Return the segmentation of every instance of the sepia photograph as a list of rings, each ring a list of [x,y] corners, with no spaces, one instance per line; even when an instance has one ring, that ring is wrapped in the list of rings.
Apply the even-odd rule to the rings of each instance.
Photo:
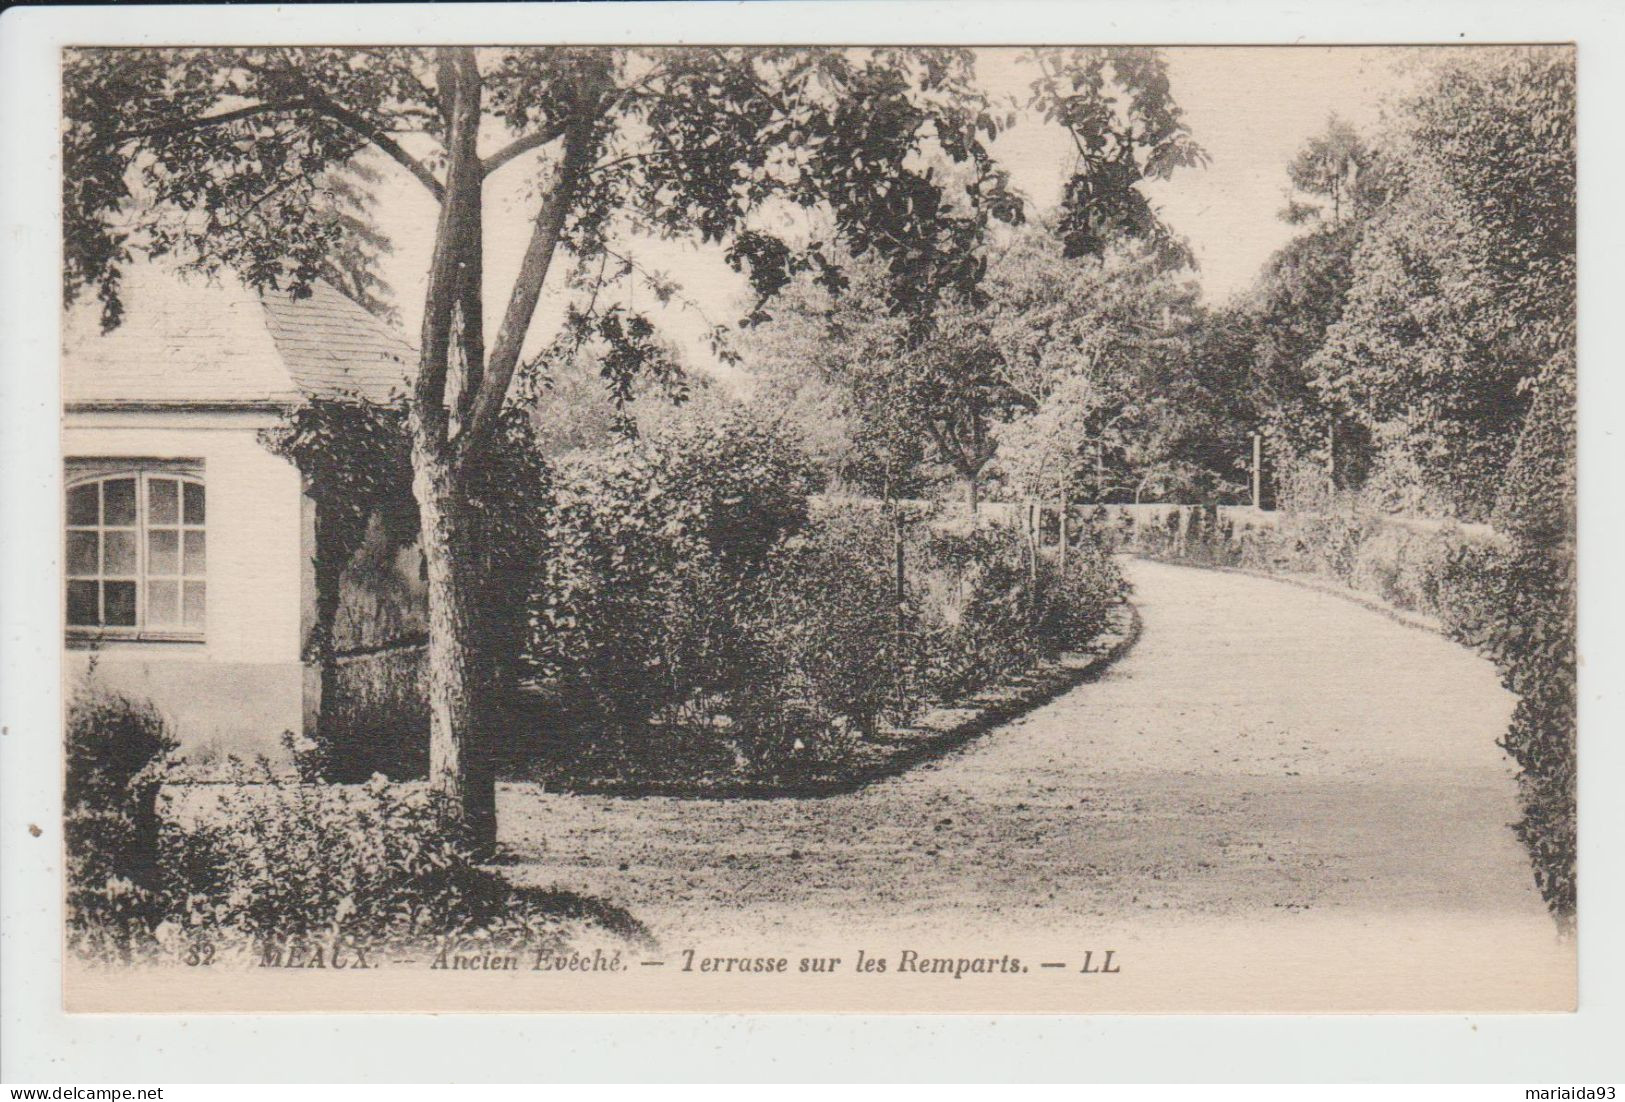
[[[63,1001],[68,1012],[300,1011],[1561,1012],[1577,1008],[1576,50],[1571,43],[1379,46],[905,45],[98,45],[93,34],[60,52],[60,278],[61,410],[59,565],[61,692],[62,821],[33,830],[62,851]]]

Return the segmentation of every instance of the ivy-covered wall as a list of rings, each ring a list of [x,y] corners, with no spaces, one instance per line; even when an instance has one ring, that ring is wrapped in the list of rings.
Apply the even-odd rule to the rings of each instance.
[[[266,448],[292,461],[303,475],[306,495],[314,503],[313,608],[307,627],[303,658],[319,673],[312,760],[318,773],[330,780],[361,780],[378,771],[398,779],[420,774],[426,762],[427,722],[423,666],[427,629],[427,591],[404,410],[357,401],[323,400],[300,406],[261,436]],[[478,644],[490,659],[493,691],[500,691],[516,669],[532,582],[541,557],[539,542],[551,502],[551,477],[522,412],[508,411],[496,451],[475,473],[468,504],[482,531],[483,561],[474,564],[486,583],[476,599]]]

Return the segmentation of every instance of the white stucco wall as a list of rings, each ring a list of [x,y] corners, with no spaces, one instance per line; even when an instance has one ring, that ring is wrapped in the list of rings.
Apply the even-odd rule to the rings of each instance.
[[[275,413],[195,410],[70,412],[64,421],[64,459],[186,459],[202,464],[206,492],[208,557],[206,624],[203,643],[104,641],[95,644],[99,677],[113,688],[147,695],[175,719],[183,744],[247,753],[274,753],[282,730],[302,730],[303,669],[300,660],[309,583],[308,517],[297,469],[259,444],[257,431],[276,422]],[[76,647],[68,650],[68,677],[80,673],[91,652]]]

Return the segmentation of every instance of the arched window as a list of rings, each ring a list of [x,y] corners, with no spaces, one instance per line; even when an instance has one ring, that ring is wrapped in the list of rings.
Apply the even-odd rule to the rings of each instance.
[[[206,575],[205,494],[201,472],[174,464],[100,465],[68,471],[66,511],[66,625],[71,636],[202,640],[206,621]]]

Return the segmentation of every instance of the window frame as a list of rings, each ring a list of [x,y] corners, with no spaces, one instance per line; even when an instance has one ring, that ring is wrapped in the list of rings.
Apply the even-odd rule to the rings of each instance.
[[[63,494],[63,517],[60,529],[63,551],[62,587],[60,591],[66,637],[71,642],[123,641],[202,644],[206,641],[208,613],[208,493],[202,463],[194,461],[115,459],[94,460],[70,459],[66,464]],[[71,575],[67,556],[68,534],[74,531],[97,531],[99,549],[104,542],[107,526],[102,511],[106,490],[98,490],[98,517],[95,526],[72,523],[67,510],[72,491],[80,486],[130,478],[135,481],[135,536],[136,548],[134,625],[77,625],[68,623],[68,588],[70,580],[91,580],[91,575]],[[177,617],[184,616],[184,560],[186,531],[204,532],[204,570],[190,578],[204,585],[203,626],[187,627],[178,624],[157,628],[148,625],[148,584],[153,580],[170,580],[171,574],[154,575],[149,571],[150,531],[167,529],[177,533],[176,587]],[[175,523],[154,525],[150,518],[149,482],[154,479],[178,482]],[[193,525],[185,520],[185,484],[197,484],[203,492],[204,521]],[[105,576],[100,558],[94,578],[98,585],[98,602],[105,599],[100,589]]]

